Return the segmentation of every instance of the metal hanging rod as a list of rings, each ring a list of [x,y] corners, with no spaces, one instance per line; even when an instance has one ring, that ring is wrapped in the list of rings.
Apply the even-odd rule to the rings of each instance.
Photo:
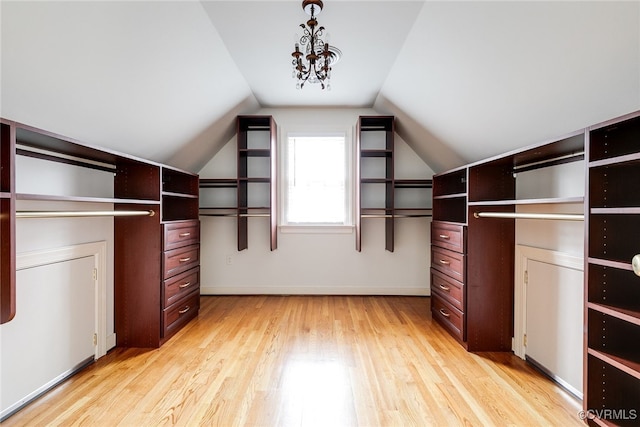
[[[269,217],[272,215],[268,214],[246,214],[226,213],[202,213],[198,214],[201,216],[220,217]]]
[[[473,214],[475,218],[495,218],[518,219],[526,219],[551,220],[584,221],[584,214],[561,214],[539,213],[524,213],[502,212],[476,212]]]
[[[553,166],[573,161],[574,158],[580,160],[584,158],[584,151],[579,151],[568,154],[545,160],[534,162],[524,164],[513,167],[513,173],[521,172],[525,172],[531,170],[542,168],[548,166]]]
[[[52,218],[75,217],[113,217],[136,216],[154,216],[156,211],[150,210],[145,210],[139,211],[135,211],[16,211],[16,218]]]

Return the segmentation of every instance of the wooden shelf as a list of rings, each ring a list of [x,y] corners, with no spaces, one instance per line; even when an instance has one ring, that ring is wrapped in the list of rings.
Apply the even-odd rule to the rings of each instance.
[[[589,212],[594,215],[631,215],[631,214],[635,215],[640,214],[640,207],[629,207],[607,208],[602,208],[592,207]]]
[[[629,360],[629,359],[604,352],[589,348],[587,351],[591,355],[607,363],[628,374],[633,376],[638,379],[640,379],[640,363]]]
[[[270,157],[271,153],[271,149],[239,149],[238,152],[240,156],[255,157]]]
[[[394,188],[400,189],[401,188],[413,189],[416,188],[432,188],[434,182],[430,179],[399,179],[395,178],[394,181]]]
[[[211,179],[199,179],[199,186],[202,190],[202,188],[237,188],[238,182],[237,178],[217,178]]]
[[[551,204],[580,204],[584,203],[584,197],[580,196],[575,197],[548,198],[530,199],[497,200],[491,201],[469,201],[468,206],[496,206],[519,205],[528,205]]]
[[[393,153],[393,151],[389,150],[384,150],[380,149],[382,150],[361,150],[360,155],[365,158],[370,157],[392,157]]]
[[[435,200],[440,199],[449,199],[462,198],[466,198],[468,194],[464,193],[456,193],[454,194],[450,194],[435,196],[434,194],[433,199]]]
[[[631,263],[614,261],[598,258],[592,257],[588,257],[588,263],[592,264],[615,268],[624,270],[633,271]]]
[[[594,168],[606,166],[616,165],[628,163],[633,162],[640,162],[640,153],[634,153],[632,154],[624,155],[616,157],[599,160],[592,161],[588,163],[589,168]]]
[[[0,192],[0,198],[11,198],[11,193],[7,192]]]
[[[86,196],[63,196],[39,194],[17,193],[15,198],[18,200],[50,201],[71,202],[99,203],[120,204],[134,204],[159,205],[161,201],[157,200],[124,199],[116,198],[84,197]]]
[[[161,194],[163,195],[161,196],[167,196],[171,197],[182,198],[197,199],[199,195],[188,194],[184,193],[168,192],[163,191]]]
[[[640,326],[640,311],[635,310],[631,310],[600,304],[588,302],[587,304],[587,308],[606,314],[610,316],[638,326]]]
[[[363,184],[386,184],[394,182],[390,179],[382,178],[363,178],[359,181]]]

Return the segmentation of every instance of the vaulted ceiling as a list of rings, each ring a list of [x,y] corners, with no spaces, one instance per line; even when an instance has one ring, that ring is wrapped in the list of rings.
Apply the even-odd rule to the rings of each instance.
[[[1,1],[0,115],[91,143],[196,171],[233,135],[234,116],[277,107],[368,108],[396,116],[398,133],[436,172],[544,140],[611,118],[640,109],[640,1],[568,2],[511,1],[394,1],[326,0],[318,21],[329,31],[331,40],[344,54],[333,70],[332,91],[321,91],[316,85],[297,90],[291,76],[291,53],[299,24],[307,20],[298,0],[214,1]],[[179,150],[197,145],[209,147],[186,156]]]

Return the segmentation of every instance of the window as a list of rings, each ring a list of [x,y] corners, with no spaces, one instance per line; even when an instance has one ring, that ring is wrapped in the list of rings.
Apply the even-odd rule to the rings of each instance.
[[[350,204],[351,193],[350,188],[350,159],[347,140],[344,134],[302,135],[293,135],[289,134],[285,149],[284,174],[284,225],[351,225]]]

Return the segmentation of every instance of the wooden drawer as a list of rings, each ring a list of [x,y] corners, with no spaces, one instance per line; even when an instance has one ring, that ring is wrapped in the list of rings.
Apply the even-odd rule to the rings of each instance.
[[[177,221],[163,224],[163,247],[165,251],[189,245],[199,244],[200,240],[200,225],[198,220],[191,220],[187,221]]]
[[[431,269],[431,289],[441,297],[446,300],[461,311],[464,312],[464,285],[461,283],[441,273],[434,269]]]
[[[465,341],[464,330],[464,314],[436,294],[431,295],[431,305],[432,317],[435,319],[453,334],[457,338],[461,341]]]
[[[163,310],[163,337],[168,337],[174,333],[190,320],[197,316],[199,310],[200,298],[199,290],[195,290],[184,298],[178,301],[170,307]]]
[[[464,283],[465,279],[465,255],[455,252],[437,247],[438,246],[431,246],[431,266],[437,270],[459,281]]]
[[[176,274],[186,271],[199,265],[199,245],[193,245],[164,252],[163,265],[164,279],[168,279]]]
[[[459,225],[444,223],[437,221],[433,221],[431,228],[431,244],[457,252],[464,253],[466,248],[465,228],[463,225]]]
[[[183,273],[174,276],[164,281],[163,292],[163,308],[169,307],[169,306],[193,291],[199,288],[200,268],[196,267]]]

